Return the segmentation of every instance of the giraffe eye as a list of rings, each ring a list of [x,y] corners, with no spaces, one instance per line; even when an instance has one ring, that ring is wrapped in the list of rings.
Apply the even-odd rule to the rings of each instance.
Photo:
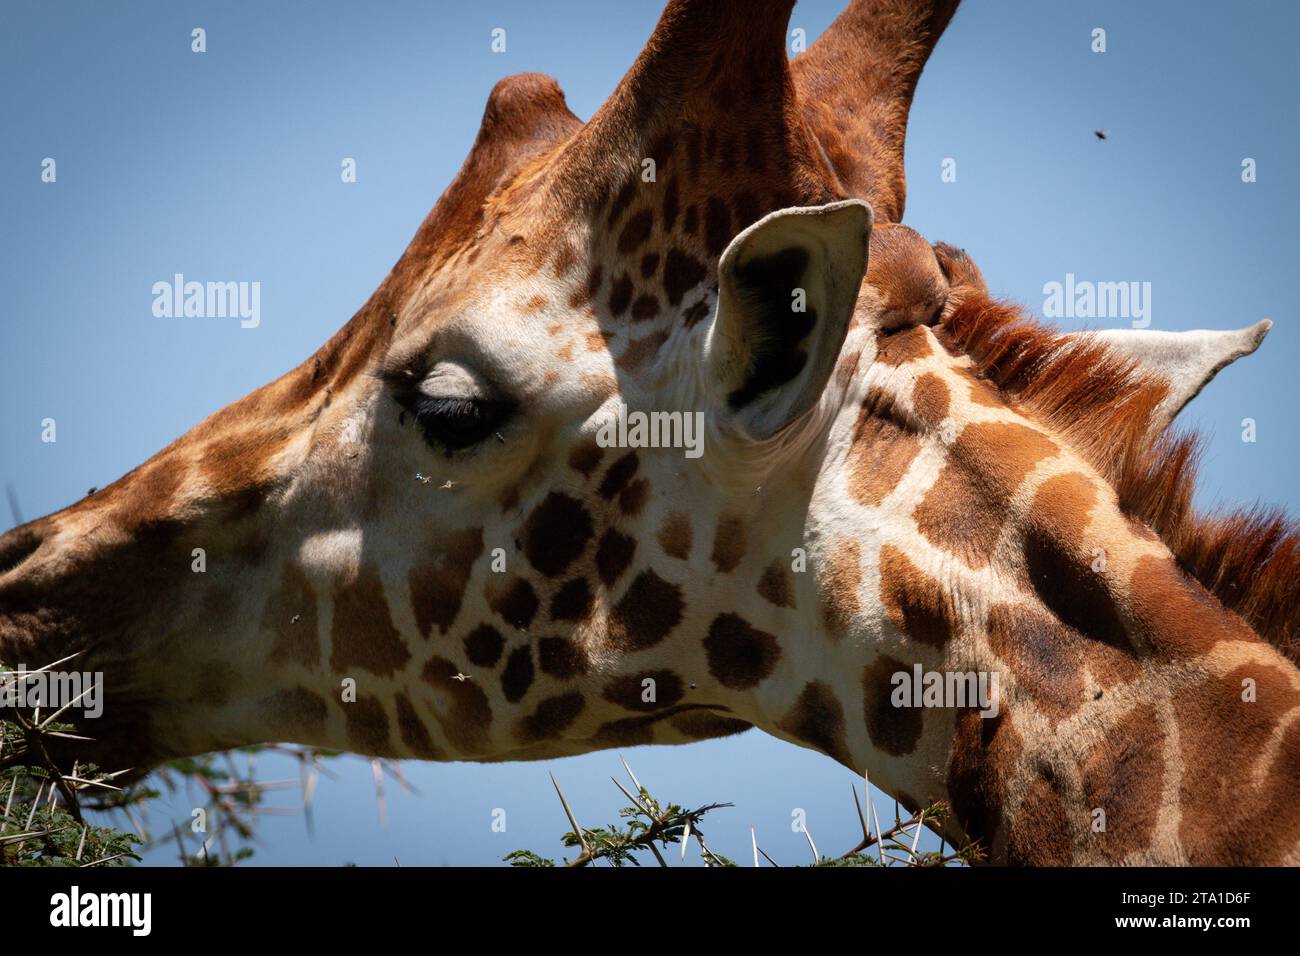
[[[434,447],[454,451],[470,447],[493,435],[511,414],[514,405],[510,402],[475,398],[440,398],[419,394],[402,402],[421,428],[427,442]]]

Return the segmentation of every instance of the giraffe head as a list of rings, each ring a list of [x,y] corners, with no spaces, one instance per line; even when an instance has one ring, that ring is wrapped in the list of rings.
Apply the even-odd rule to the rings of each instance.
[[[718,627],[712,656],[668,649],[736,605],[727,576],[768,544],[751,521],[789,488],[807,503],[815,473],[809,453],[832,406],[826,394],[859,299],[883,314],[909,315],[915,291],[932,312],[943,284],[929,247],[902,225],[876,231],[897,239],[864,286],[872,210],[841,179],[873,181],[868,165],[901,146],[902,113],[890,117],[887,143],[858,158],[839,131],[821,128],[841,91],[803,94],[785,61],[786,0],[751,11],[692,0],[670,3],[639,61],[588,124],[576,119],[553,79],[532,73],[503,79],[491,93],[470,155],[379,290],[333,338],[298,368],[217,413],[122,479],[63,510],[9,532],[0,543],[0,660],[33,667],[77,652],[76,669],[104,674],[105,716],[85,727],[100,763],[146,765],[163,757],[272,738],[327,742],[365,751],[480,760],[588,749],[596,741],[648,739],[661,722],[674,740],[747,727],[737,694],[767,674],[780,649],[737,615]],[[781,520],[780,554],[801,546],[797,521]],[[885,212],[902,192],[895,162],[887,158]],[[879,91],[892,101],[910,95],[913,74]],[[355,702],[341,703],[342,681],[355,681]],[[769,594],[793,587],[774,572]],[[824,80],[806,68],[803,87]]]
[[[104,673],[104,715],[83,727],[98,764],[143,766],[166,757],[279,738],[392,756],[485,760],[545,758],[616,745],[682,742],[759,727],[863,770],[912,805],[943,797],[959,805],[952,835],[976,835],[1012,858],[1009,821],[1025,807],[1043,817],[1041,729],[1114,690],[1165,663],[1168,640],[1132,595],[1138,565],[1150,557],[1167,600],[1201,600],[1150,526],[1208,548],[1153,492],[1146,513],[1125,503],[1153,483],[1099,464],[1113,444],[1090,440],[1088,426],[1119,416],[1139,449],[1217,369],[1258,341],[1075,340],[1017,333],[967,257],[903,227],[902,143],[912,90],[956,2],[857,2],[792,66],[783,46],[791,0],[736,4],[673,0],[631,71],[589,123],[572,116],[550,78],[521,74],[496,85],[469,157],[387,279],[351,321],[305,364],[218,413],[109,488],[0,538],[0,660],[34,666],[78,651],[76,669]],[[1002,723],[969,724],[971,709],[916,712],[891,704],[894,677],[913,668],[1006,673]],[[1206,595],[1200,606],[1290,687],[1295,669],[1252,629],[1286,616],[1282,600],[1251,591],[1246,625]],[[1050,400],[1087,371],[1132,400],[1103,408]],[[1077,565],[1103,528],[1110,537],[1115,578],[1087,579]],[[1139,688],[1134,699],[1157,711],[1163,699]]]

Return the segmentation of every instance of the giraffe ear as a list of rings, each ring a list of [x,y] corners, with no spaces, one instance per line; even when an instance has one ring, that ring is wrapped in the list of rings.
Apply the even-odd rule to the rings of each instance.
[[[1157,410],[1154,425],[1161,428],[1169,424],[1187,403],[1224,368],[1237,359],[1254,352],[1272,326],[1271,321],[1266,319],[1249,327],[1236,330],[1199,330],[1178,332],[1145,330],[1117,329],[1067,334],[1067,340],[1089,335],[1137,364],[1138,369],[1165,382],[1170,391]]]
[[[832,371],[847,331],[865,271],[872,220],[871,206],[860,200],[847,200],[822,206],[791,208],[771,213],[741,232],[724,251],[719,264],[719,296],[717,312],[705,344],[706,366],[718,399],[741,433],[756,441],[769,439],[816,404]]]

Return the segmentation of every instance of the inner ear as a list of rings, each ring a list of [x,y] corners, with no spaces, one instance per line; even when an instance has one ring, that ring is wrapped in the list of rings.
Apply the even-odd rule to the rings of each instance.
[[[858,199],[816,207],[794,208],[773,213],[741,232],[725,250],[719,264],[719,305],[706,345],[706,360],[725,413],[741,433],[758,442],[772,437],[812,407],[819,398],[838,358],[855,306],[865,269],[872,219],[870,207]]]
[[[797,245],[782,248],[767,256],[755,254],[736,266],[734,274],[736,297],[752,337],[749,343],[749,368],[740,385],[726,397],[732,411],[743,408],[765,392],[779,387],[794,379],[807,365],[808,355],[804,347],[817,322],[818,312],[815,303],[805,301],[810,258],[807,248]],[[801,289],[805,298],[801,311],[795,307]]]

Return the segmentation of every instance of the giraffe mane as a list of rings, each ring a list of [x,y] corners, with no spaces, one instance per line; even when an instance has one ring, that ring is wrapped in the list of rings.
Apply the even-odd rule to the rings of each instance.
[[[1058,330],[1028,317],[1020,306],[977,295],[960,298],[946,313],[936,331],[946,348],[969,356],[976,374],[998,388],[1009,402],[1064,437],[1115,489],[1121,510],[1156,533],[1170,549],[1184,572],[1196,579],[1226,607],[1246,620],[1262,638],[1300,665],[1300,591],[1294,585],[1300,577],[1300,522],[1280,508],[1258,504],[1226,511],[1198,512],[1192,501],[1204,441],[1200,434],[1158,425],[1154,412],[1168,390],[1164,382],[1139,372],[1135,363],[1097,342],[1064,339]]]

